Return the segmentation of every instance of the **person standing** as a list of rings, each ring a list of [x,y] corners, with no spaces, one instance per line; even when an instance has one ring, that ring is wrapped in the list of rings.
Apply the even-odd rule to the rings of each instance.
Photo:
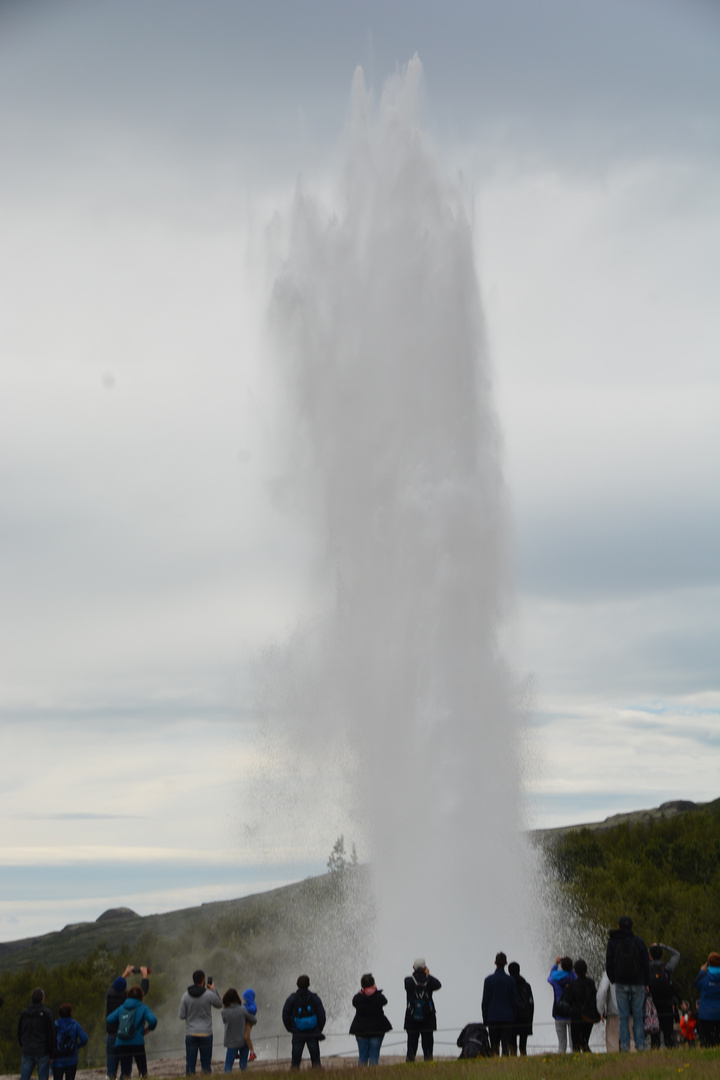
[[[297,990],[287,998],[283,1007],[282,1018],[285,1027],[292,1035],[291,1068],[299,1070],[304,1048],[307,1046],[312,1068],[321,1067],[319,1042],[325,1039],[323,1032],[326,1020],[326,1013],[320,997],[309,989],[310,983],[309,975],[301,975],[297,980]]]
[[[610,981],[607,972],[603,972],[602,978],[596,994],[596,1006],[599,1014],[605,1025],[605,1031],[606,1053],[616,1053],[620,1051],[619,1036],[619,1023],[617,1005],[614,987]]]
[[[660,1039],[661,1033],[665,1047],[669,1049],[674,1046],[674,1017],[677,1004],[672,984],[672,975],[680,960],[680,952],[661,943],[657,942],[649,945],[649,991],[657,1012],[660,1031],[650,1035],[651,1048],[659,1049],[661,1044]],[[667,962],[663,961],[663,951],[668,951],[671,955]]]
[[[419,1041],[422,1040],[423,1060],[433,1061],[434,1041],[434,1033],[437,1028],[437,1021],[433,995],[442,985],[439,980],[430,974],[424,958],[417,958],[413,965],[413,974],[405,978],[404,985],[407,1001],[405,1014],[404,1027],[407,1034],[407,1044],[406,1061],[411,1062],[415,1060]]]
[[[31,1004],[21,1013],[18,1023],[17,1034],[21,1049],[21,1080],[29,1080],[36,1066],[39,1080],[48,1080],[50,1064],[55,1052],[55,1030],[52,1013],[44,1004],[45,994],[41,988],[36,988],[31,994]]]
[[[649,981],[649,954],[644,941],[633,933],[633,921],[630,916],[622,916],[618,921],[618,927],[610,932],[606,955],[606,970],[610,981],[614,983],[619,1016],[619,1030],[620,1050],[627,1052],[630,1048],[629,1016],[633,1017],[633,1037],[636,1049],[639,1053],[645,1050],[643,1007]]]
[[[157,1018],[143,1002],[143,992],[140,986],[134,986],[129,991],[123,1004],[107,1018],[118,1024],[118,1028],[115,1045],[115,1050],[120,1062],[121,1077],[126,1078],[131,1076],[133,1057],[137,1066],[140,1077],[147,1077],[147,1063],[144,1039],[145,1034],[157,1027]]]
[[[192,973],[193,983],[182,996],[178,1018],[185,1021],[186,1075],[195,1075],[197,1060],[199,1053],[202,1073],[211,1073],[213,1039],[212,1016],[212,1008],[222,1009],[222,1002],[211,980],[206,986],[205,973],[199,969]]]
[[[573,1049],[572,1039],[570,1033],[570,1009],[563,1000],[563,994],[569,982],[573,981],[576,977],[573,967],[573,962],[571,958],[558,956],[547,980],[553,990],[553,1003],[552,1014],[555,1024],[559,1053],[565,1054],[569,1047],[571,1053]]]
[[[508,974],[515,981],[518,1001],[517,1012],[517,1021],[509,1040],[510,1055],[515,1056],[518,1051],[518,1041],[519,1043],[519,1056],[527,1056],[527,1039],[533,1034],[532,1024],[534,1016],[534,1002],[531,985],[520,975],[520,967],[518,963],[512,961],[508,966]]]
[[[381,1046],[385,1033],[392,1029],[392,1025],[384,1013],[384,1008],[387,1004],[387,1000],[382,991],[377,988],[372,974],[368,973],[361,976],[361,989],[352,999],[355,1014],[348,1033],[355,1035],[358,1046],[358,1066],[378,1065]]]
[[[55,1023],[56,1034],[55,1043],[55,1054],[53,1062],[53,1074],[54,1080],[75,1080],[79,1056],[79,1048],[86,1045],[88,1041],[88,1036],[77,1021],[72,1018],[72,1005],[64,1004],[59,1007],[59,1018]]]
[[[106,1015],[106,1080],[116,1080],[119,1058],[115,1050],[115,1045],[117,1034],[117,1023],[107,1023],[107,1017],[121,1006],[127,998],[127,977],[133,974],[140,973],[141,977],[140,987],[145,997],[149,990],[149,968],[142,966],[137,969],[131,964],[126,967],[124,972],[114,980],[107,992],[105,1009]]]
[[[594,981],[587,974],[587,963],[582,959],[577,959],[574,964],[576,979],[568,984],[564,992],[564,999],[569,1004],[571,1012],[570,1022],[573,1050],[577,1052],[590,1053],[589,1041],[593,1025],[601,1018],[596,1005],[597,991]]]
[[[702,966],[693,987],[700,990],[700,1001],[697,1013],[697,1024],[696,1031],[699,1043],[702,1048],[720,1045],[720,952],[711,952],[708,957],[708,961]]]
[[[223,1007],[221,1013],[224,1026],[224,1044],[226,1051],[224,1072],[231,1072],[235,1058],[239,1059],[239,1067],[242,1072],[247,1068],[249,1055],[254,1052],[251,1037],[251,1029],[257,1022],[257,1009],[256,1005],[253,1012],[243,1003],[236,988],[229,988],[223,996],[222,1001]],[[254,1005],[254,991],[249,991],[253,996]]]
[[[483,1022],[487,1025],[492,1055],[498,1056],[502,1047],[502,1057],[509,1056],[509,1041],[517,1022],[518,1000],[516,984],[513,978],[506,973],[507,958],[505,952],[499,952],[495,958],[496,971],[485,979],[482,1000],[482,1012]]]

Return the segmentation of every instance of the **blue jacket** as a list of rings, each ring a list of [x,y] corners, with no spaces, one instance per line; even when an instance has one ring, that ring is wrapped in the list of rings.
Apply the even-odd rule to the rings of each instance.
[[[485,979],[482,1000],[482,1014],[484,1023],[489,1025],[513,1023],[517,1018],[517,1008],[518,1004],[517,989],[514,979],[501,968],[497,968],[495,972]]]
[[[698,1019],[709,1021],[720,1021],[720,967],[709,966],[705,971],[701,969],[694,983],[694,988],[700,989],[700,1002],[698,1010]]]
[[[557,963],[552,968],[547,980],[553,989],[554,997],[553,1001],[552,1016],[556,1017],[556,1005],[560,1000],[567,984],[577,978],[576,974],[573,969],[569,972],[564,971]]]
[[[151,1031],[157,1027],[157,1019],[147,1006],[137,998],[128,997],[122,1005],[107,1016],[107,1023],[119,1022],[124,1011],[129,1010],[135,1011],[135,1028],[131,1039],[121,1039],[118,1034],[115,1041],[115,1047],[133,1046],[144,1045],[144,1029],[146,1025]]]
[[[54,1059],[54,1066],[61,1068],[65,1068],[78,1065],[79,1048],[86,1045],[88,1041],[88,1036],[76,1020],[70,1017],[62,1017],[55,1021],[55,1027],[56,1031],[55,1038],[56,1055]],[[57,1053],[61,1038],[66,1032],[70,1034],[75,1047],[74,1053],[63,1056]]]

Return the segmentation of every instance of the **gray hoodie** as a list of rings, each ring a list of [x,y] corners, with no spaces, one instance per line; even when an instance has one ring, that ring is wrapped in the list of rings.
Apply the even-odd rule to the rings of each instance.
[[[224,1045],[229,1048],[242,1048],[246,1046],[245,1033],[247,1023],[253,1025],[257,1023],[257,1016],[250,1014],[244,1005],[233,1004],[222,1009],[222,1017],[225,1028]]]
[[[186,1021],[186,1035],[208,1036],[213,1034],[212,1023],[212,1008],[222,1008],[222,1002],[216,990],[201,986],[191,985],[181,999],[179,1014],[179,1019]]]
[[[614,985],[610,981],[606,971],[604,972],[596,994],[596,1006],[601,1015],[609,1017],[618,1016],[618,1010],[615,989]]]

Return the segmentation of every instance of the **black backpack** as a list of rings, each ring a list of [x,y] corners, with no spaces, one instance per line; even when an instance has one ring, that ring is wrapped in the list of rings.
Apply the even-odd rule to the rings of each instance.
[[[428,991],[426,983],[420,982],[413,976],[413,981],[415,985],[412,995],[408,1004],[408,1010],[410,1018],[414,1023],[423,1023],[428,1013],[432,1012],[432,1000]]]
[[[642,981],[642,971],[638,947],[634,935],[623,935],[617,941],[615,950],[614,967],[615,983],[633,985]]]
[[[473,1023],[465,1026],[457,1040],[457,1044],[461,1049],[460,1058],[488,1057],[492,1055],[488,1033],[484,1024],[478,1023]]]
[[[77,1047],[75,1027],[69,1028],[65,1027],[62,1029],[58,1029],[56,1035],[56,1057],[63,1058],[73,1057]]]
[[[517,1019],[519,1023],[526,1024],[530,1023],[533,1017],[534,1005],[531,987],[527,981],[516,982],[517,997],[518,1001],[517,1012]]]
[[[582,1021],[595,1023],[599,1022],[601,1018],[596,1001],[597,993],[594,981],[590,977],[586,977],[581,981],[583,982],[582,993],[582,998],[580,1004]]]
[[[655,961],[650,963],[650,978],[649,985],[650,993],[656,1006],[666,1006],[665,1012],[671,1007],[673,999],[673,990],[671,980],[664,963],[661,961]]]

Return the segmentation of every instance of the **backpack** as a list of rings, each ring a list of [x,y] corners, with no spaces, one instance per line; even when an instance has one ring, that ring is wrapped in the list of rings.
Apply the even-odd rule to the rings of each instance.
[[[588,977],[583,980],[583,996],[580,1004],[581,1008],[581,1019],[586,1022],[596,1023],[600,1021],[601,1017],[597,1009],[596,997],[597,993],[594,981]]]
[[[69,1028],[63,1027],[62,1029],[58,1029],[56,1033],[56,1056],[59,1058],[66,1058],[73,1057],[77,1048],[76,1033],[74,1027]]]
[[[643,1012],[643,1026],[646,1034],[658,1034],[660,1030],[659,1020],[656,1008],[652,998],[650,994],[646,994],[644,1001]]]
[[[308,994],[301,996],[296,994],[296,1004],[293,1012],[293,1016],[295,1027],[300,1031],[311,1031],[316,1028],[318,1022],[316,1013]]]
[[[488,1033],[484,1024],[474,1023],[465,1026],[457,1039],[457,1044],[461,1049],[460,1058],[488,1057],[492,1055]]]
[[[661,1006],[665,1005],[669,1007],[672,1003],[673,995],[673,991],[671,981],[665,965],[662,961],[656,961],[650,963],[650,978],[649,985],[650,993],[656,1006]]]
[[[533,1005],[534,1005],[531,987],[527,981],[516,982],[517,997],[518,1001],[517,1012],[517,1019],[519,1023],[528,1024],[532,1021],[533,1015]]]
[[[621,984],[632,985],[642,981],[642,973],[639,952],[634,936],[623,935],[618,939],[615,951],[615,984]]]
[[[428,1013],[432,1012],[432,1001],[428,991],[426,983],[418,982],[413,975],[413,981],[415,985],[411,998],[408,1004],[408,1010],[410,1018],[414,1023],[423,1023]]]
[[[125,1008],[120,1017],[117,1035],[120,1039],[130,1041],[136,1029],[136,1018],[134,1009]]]

